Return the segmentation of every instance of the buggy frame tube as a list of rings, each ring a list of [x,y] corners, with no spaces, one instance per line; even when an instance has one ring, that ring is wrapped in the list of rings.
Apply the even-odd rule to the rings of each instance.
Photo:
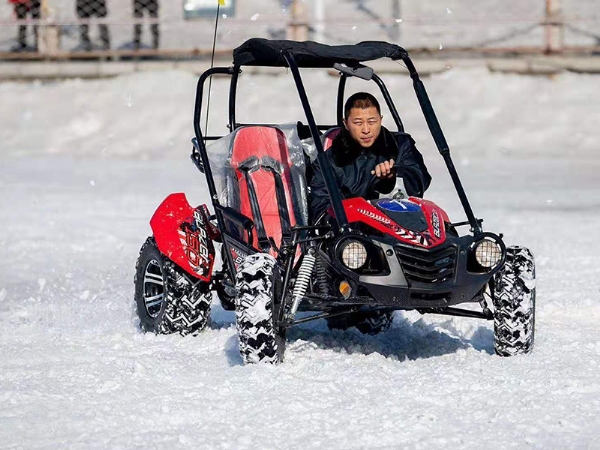
[[[413,63],[408,56],[402,58],[405,63],[413,81],[413,86],[418,100],[433,138],[438,149],[445,162],[466,215],[473,233],[476,235],[482,234],[482,229],[473,212],[453,162],[450,155],[450,150],[425,88]]]
[[[493,314],[487,314],[484,312],[466,310],[459,308],[448,307],[446,308],[420,308],[416,309],[422,314],[432,314],[447,315],[459,317],[478,318],[478,319],[493,320]]]
[[[267,123],[236,123],[235,126],[237,128],[244,126],[257,126],[270,127],[274,127],[276,128],[281,126],[281,124]],[[337,126],[335,125],[317,125],[318,130],[328,130],[331,128]]]
[[[236,121],[235,111],[237,92],[238,79],[241,72],[240,66],[234,66],[232,76],[230,87],[229,98],[229,127],[230,133],[234,131],[236,127]]]
[[[294,79],[307,120],[317,151],[317,158],[324,176],[327,189],[337,222],[340,229],[345,230],[348,224],[347,218],[343,206],[341,192],[335,181],[333,170],[328,161],[319,135],[318,130],[297,65],[292,54],[286,50],[283,54],[293,75]]]
[[[383,96],[385,101],[399,132],[404,132],[404,126],[389,92],[384,82],[377,74],[373,73],[372,79],[378,86]],[[344,110],[344,98],[346,83],[348,76],[347,74],[342,74],[338,85],[337,108],[337,118],[338,126],[343,126]]]
[[[233,67],[216,67],[206,70],[200,77],[197,84],[194,118],[194,128],[203,165],[211,198],[213,205],[218,205],[218,195],[214,181],[210,164],[208,158],[206,147],[206,144],[203,138],[200,126],[201,112],[201,108],[203,96],[203,90],[206,79],[215,74],[233,75]],[[217,216],[221,226],[224,230],[224,225],[222,217],[219,213]]]
[[[209,77],[215,74],[234,75],[234,68],[230,67],[214,67],[204,72],[198,80],[196,93],[194,117],[194,129],[203,166],[205,175],[217,221],[221,230],[225,230],[225,220],[223,211],[219,201],[206,148],[206,143],[203,137],[200,125],[204,83]],[[235,274],[235,267],[228,244],[224,241],[224,245],[226,249],[227,259],[227,263],[231,274]],[[194,159],[194,154],[191,158]],[[251,240],[251,233],[249,233]]]
[[[283,247],[286,251],[284,252],[285,258],[284,264],[285,271],[283,281],[282,290],[283,294],[279,311],[278,322],[280,325],[284,321],[287,310],[287,298],[293,299],[286,295],[289,286],[294,265],[295,256],[298,244],[297,242],[298,230],[294,230],[292,234],[292,242]]]
[[[338,87],[337,102],[337,123],[339,127],[343,127],[344,105],[344,95],[347,78],[348,76],[345,74],[341,74]]]
[[[404,127],[400,117],[395,106],[388,90],[383,81],[377,74],[373,73],[372,78],[379,87],[385,100],[388,107],[399,132],[404,132]]]

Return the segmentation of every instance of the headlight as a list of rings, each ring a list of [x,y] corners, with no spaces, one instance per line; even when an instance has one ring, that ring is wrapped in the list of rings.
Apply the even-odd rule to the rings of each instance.
[[[477,261],[482,267],[487,268],[491,268],[498,264],[502,257],[502,251],[498,243],[489,239],[485,239],[476,244],[475,253],[475,257]]]
[[[346,266],[350,269],[355,270],[360,268],[366,263],[367,259],[367,251],[365,247],[361,242],[353,240],[349,240],[344,244],[342,252],[342,260],[345,266]]]

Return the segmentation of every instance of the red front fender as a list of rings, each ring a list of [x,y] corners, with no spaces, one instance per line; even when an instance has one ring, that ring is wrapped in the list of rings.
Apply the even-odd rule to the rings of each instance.
[[[207,224],[206,210],[204,205],[195,208],[191,207],[184,193],[177,193],[170,195],[163,201],[154,214],[150,223],[159,251],[165,255],[177,265],[193,276],[207,282],[211,279],[215,253],[213,242],[208,237],[209,224]]]

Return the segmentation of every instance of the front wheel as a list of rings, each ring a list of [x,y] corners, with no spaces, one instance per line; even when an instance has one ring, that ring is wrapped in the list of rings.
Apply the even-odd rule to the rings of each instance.
[[[275,323],[276,311],[275,305],[276,279],[276,261],[271,255],[264,253],[257,253],[247,257],[238,270],[236,277],[236,297],[235,301],[236,319],[240,352],[242,358],[245,364],[266,362],[274,364],[282,362],[285,349],[285,333],[277,328]]]
[[[534,343],[535,323],[535,308],[536,286],[534,257],[530,250],[524,247],[508,247],[505,265],[494,277],[492,289],[492,295],[494,307],[494,327],[495,353],[501,356],[510,356],[532,352]]]
[[[178,333],[182,335],[195,335],[205,328],[209,320],[212,297],[208,284],[192,278],[162,254],[158,249],[154,238],[149,237],[141,248],[139,257],[136,265],[135,286],[135,301],[142,331],[160,334],[169,334]]]

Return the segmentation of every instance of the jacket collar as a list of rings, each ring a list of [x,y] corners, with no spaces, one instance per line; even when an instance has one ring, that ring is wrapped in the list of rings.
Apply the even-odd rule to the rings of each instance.
[[[384,156],[387,160],[396,156],[398,150],[396,142],[389,130],[382,126],[381,131],[378,137],[371,147],[365,149],[357,142],[352,138],[346,128],[342,126],[340,133],[336,137],[333,142],[330,150],[333,154],[334,161],[337,166],[344,166],[353,163],[361,154],[364,150],[369,153],[379,156]]]

